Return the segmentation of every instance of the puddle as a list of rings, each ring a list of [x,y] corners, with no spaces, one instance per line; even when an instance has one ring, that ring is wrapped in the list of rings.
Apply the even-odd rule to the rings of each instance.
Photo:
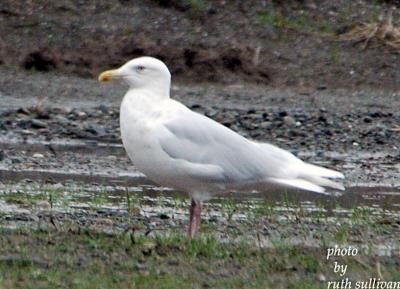
[[[135,168],[127,157],[123,148],[120,144],[109,144],[90,141],[68,141],[61,139],[49,141],[42,141],[31,139],[23,142],[17,139],[11,139],[5,140],[4,138],[0,140],[0,148],[3,152],[3,159],[0,163],[0,182],[4,184],[12,183],[14,184],[26,180],[30,180],[40,183],[59,183],[64,185],[67,190],[71,189],[69,184],[86,184],[86,191],[100,186],[110,189],[114,192],[139,189],[148,186],[154,189],[144,191],[150,196],[157,196],[158,192],[153,190],[157,187]],[[300,157],[321,165],[332,167],[332,163],[347,176],[345,182],[347,190],[341,197],[333,197],[307,192],[291,191],[287,194],[293,202],[299,203],[307,201],[316,204],[323,204],[329,211],[338,206],[349,209],[361,205],[372,207],[376,206],[386,210],[400,210],[400,169],[394,166],[390,155],[383,153],[355,152],[346,153],[332,153],[316,154],[308,152],[298,152]],[[233,193],[229,195],[239,199],[264,199],[270,202],[280,202],[286,195],[285,190],[242,194]],[[166,191],[162,187],[160,191]]]

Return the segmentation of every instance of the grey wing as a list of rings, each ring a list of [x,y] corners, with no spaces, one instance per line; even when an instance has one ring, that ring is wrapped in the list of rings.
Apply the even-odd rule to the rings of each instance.
[[[264,180],[270,177],[278,176],[289,171],[286,165],[291,158],[299,160],[289,153],[273,146],[266,144],[258,144],[248,140],[224,126],[200,114],[189,111],[181,116],[165,123],[166,132],[159,139],[160,145],[164,152],[171,158],[182,161],[196,167],[196,169],[191,169],[191,176],[203,180],[230,182],[252,182],[260,180]],[[212,168],[219,173],[215,176],[209,169]]]

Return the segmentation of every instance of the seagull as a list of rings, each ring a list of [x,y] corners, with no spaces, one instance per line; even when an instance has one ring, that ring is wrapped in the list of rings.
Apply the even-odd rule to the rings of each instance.
[[[162,186],[169,187],[188,193],[191,199],[188,236],[193,237],[199,233],[201,217],[202,203],[217,193],[248,190],[262,190],[271,186],[288,187],[319,193],[326,193],[324,186],[337,190],[345,190],[341,183],[331,180],[345,178],[340,172],[304,162],[289,152],[267,143],[260,143],[248,139],[215,121],[190,109],[181,103],[170,98],[171,75],[166,65],[156,58],[144,56],[129,61],[117,69],[102,72],[99,76],[99,81],[123,80],[130,86],[123,99],[120,108],[120,126],[123,145],[134,165],[152,181]]]

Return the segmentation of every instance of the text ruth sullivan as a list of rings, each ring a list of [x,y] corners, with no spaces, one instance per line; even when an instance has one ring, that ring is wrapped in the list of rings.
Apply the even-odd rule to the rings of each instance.
[[[379,278],[369,278],[368,280],[364,281],[356,281],[353,287],[352,281],[351,281],[347,278],[346,278],[339,281],[330,281],[329,280],[327,289],[348,289],[352,288],[359,289],[400,289],[400,281],[383,281]]]

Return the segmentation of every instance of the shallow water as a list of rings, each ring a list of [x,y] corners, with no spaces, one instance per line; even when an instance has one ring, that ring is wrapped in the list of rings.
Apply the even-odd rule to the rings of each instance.
[[[155,197],[162,193],[167,195],[172,192],[185,198],[187,195],[165,188],[157,187],[135,168],[126,156],[122,146],[117,144],[106,144],[89,141],[84,142],[74,141],[54,140],[50,142],[31,139],[27,141],[23,141],[16,139],[0,139],[0,147],[4,153],[5,157],[0,163],[0,183],[17,185],[20,181],[32,180],[40,184],[53,183],[60,183],[67,192],[83,184],[86,191],[101,190],[107,190],[110,198],[116,200],[125,194],[126,190],[140,192],[151,197]],[[346,192],[337,197],[300,191],[277,190],[244,194],[238,193],[229,193],[231,197],[244,200],[261,199],[274,203],[281,202],[284,198],[288,198],[295,203],[323,204],[326,209],[331,210],[338,206],[349,209],[359,206],[366,206],[378,209],[400,211],[400,187],[399,183],[400,171],[399,165],[392,160],[390,155],[381,152],[371,153],[363,151],[354,151],[349,153],[338,153],[332,152],[319,155],[309,152],[298,152],[299,157],[320,165],[334,167],[343,172],[346,176],[345,184]],[[210,202],[217,202],[222,199],[217,197]]]

